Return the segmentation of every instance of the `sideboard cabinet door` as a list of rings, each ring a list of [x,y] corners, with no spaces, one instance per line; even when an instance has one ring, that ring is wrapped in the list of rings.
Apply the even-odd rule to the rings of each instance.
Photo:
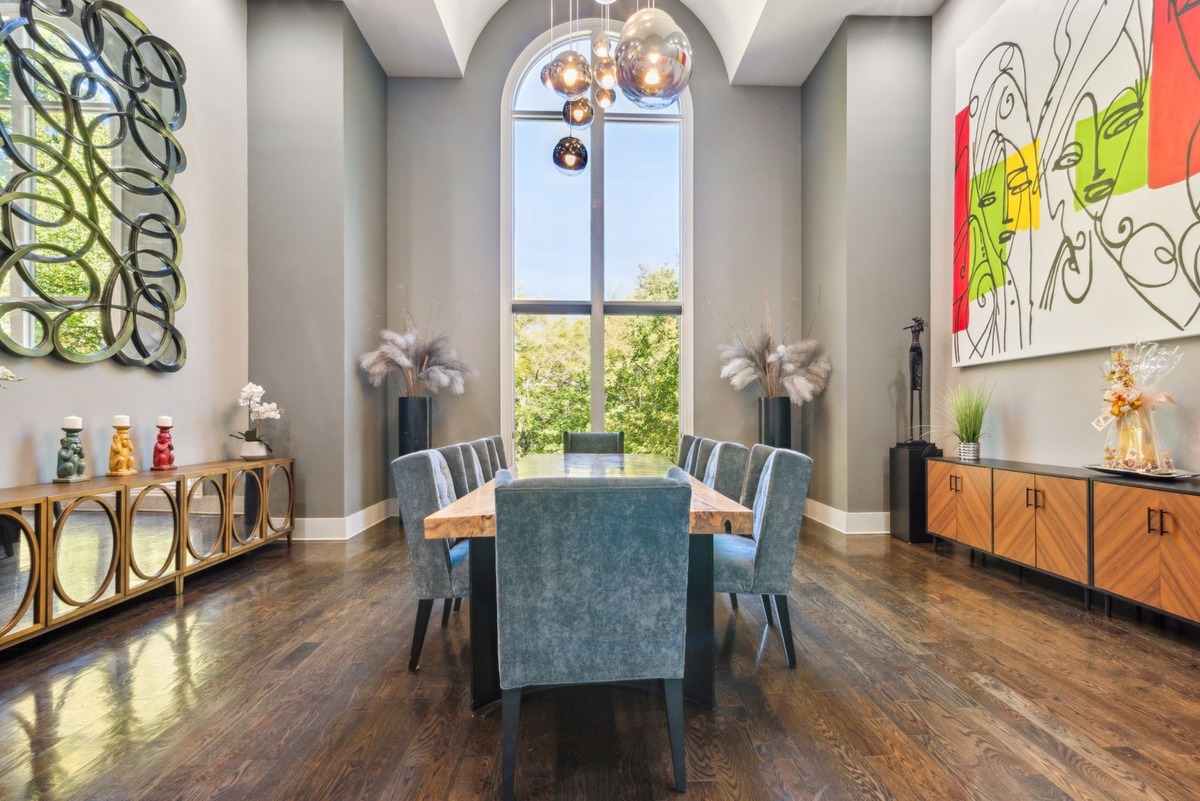
[[[1200,622],[1200,497],[1168,492],[1160,492],[1162,514],[1161,521],[1161,605],[1163,611]]]
[[[957,504],[956,479],[951,462],[928,461],[927,482],[927,526],[930,534],[949,539],[957,539],[956,524],[956,508]]]
[[[993,472],[994,490],[994,553],[1002,557],[1031,566],[1036,566],[1038,544],[1035,535],[1035,476],[1031,474],[998,469]]]
[[[1080,583],[1088,583],[1088,514],[1087,481],[1039,475],[1036,479],[1034,504],[1036,509],[1037,568]]]
[[[1150,606],[1158,607],[1160,598],[1160,561],[1161,539],[1157,527],[1157,511],[1160,507],[1160,492],[1099,482],[1094,483],[1094,566],[1096,587]]]
[[[992,551],[992,469],[983,467],[957,466],[956,473],[961,476],[956,514],[958,541],[973,548],[985,551]]]

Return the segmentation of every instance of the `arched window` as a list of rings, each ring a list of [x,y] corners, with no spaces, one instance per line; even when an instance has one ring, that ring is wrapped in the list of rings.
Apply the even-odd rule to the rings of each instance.
[[[540,83],[540,72],[551,57],[569,47],[590,56],[599,20],[583,21],[571,33],[565,25],[531,43],[511,70],[502,99],[502,418],[517,455],[561,450],[563,430],[624,431],[627,451],[674,456],[680,430],[692,430],[691,112],[688,92],[667,109],[648,111],[631,104],[617,89],[617,101],[607,110],[598,108],[591,128],[574,134],[588,147],[589,164],[581,174],[563,176],[551,161],[555,144],[571,132],[562,115],[563,100]]]

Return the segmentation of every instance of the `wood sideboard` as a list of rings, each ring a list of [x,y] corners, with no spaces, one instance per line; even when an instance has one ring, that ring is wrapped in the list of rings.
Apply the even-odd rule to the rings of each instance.
[[[1109,612],[1114,596],[1188,621],[1200,622],[1200,480],[1171,481],[1110,475],[1086,469],[993,460],[966,463],[952,458],[930,458],[927,462],[928,529],[936,544],[943,539],[958,542],[972,549],[1082,586],[1087,606],[1093,590],[1104,593]]]
[[[0,650],[169,584],[181,594],[186,576],[249,552],[283,536],[290,543],[294,527],[295,476],[293,459],[278,459],[225,461],[179,467],[172,471],[148,471],[122,477],[98,477],[75,483],[50,483],[0,490]]]

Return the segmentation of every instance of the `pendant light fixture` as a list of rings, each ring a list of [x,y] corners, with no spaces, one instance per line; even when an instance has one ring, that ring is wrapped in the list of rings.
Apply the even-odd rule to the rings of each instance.
[[[692,67],[692,48],[687,36],[667,13],[656,8],[652,0],[648,7],[637,11],[625,22],[615,53],[617,68],[617,83],[626,97],[636,105],[648,109],[661,109],[676,101],[687,87]]]

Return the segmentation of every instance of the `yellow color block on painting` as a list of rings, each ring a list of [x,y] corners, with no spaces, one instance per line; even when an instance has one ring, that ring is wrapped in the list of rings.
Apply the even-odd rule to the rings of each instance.
[[[1034,142],[1007,158],[1005,168],[1007,187],[1009,194],[1008,202],[1013,231],[1040,229],[1040,175],[1038,167],[1038,143]]]

